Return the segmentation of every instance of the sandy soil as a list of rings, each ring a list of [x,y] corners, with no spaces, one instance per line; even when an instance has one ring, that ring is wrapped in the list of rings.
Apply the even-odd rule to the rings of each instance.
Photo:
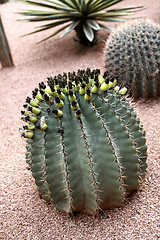
[[[56,74],[88,67],[104,69],[103,52],[104,41],[100,43],[95,47],[80,52],[72,39],[74,32],[62,39],[53,38],[42,44],[35,44],[48,34],[42,33],[21,38],[22,35],[33,30],[33,24],[16,21],[20,17],[16,12],[23,8],[21,3],[8,3],[0,6],[0,10],[15,64],[15,68],[0,69],[0,174],[0,239],[3,240],[47,240],[52,239],[59,240],[76,240],[80,239],[89,240],[95,239],[120,240],[128,239],[132,240],[155,240],[160,239],[160,156],[159,148],[160,134],[160,104],[158,100],[143,102],[137,102],[135,108],[143,124],[146,131],[146,136],[148,148],[148,166],[145,179],[139,191],[133,194],[130,199],[126,200],[122,207],[113,210],[109,210],[95,217],[79,214],[73,217],[57,212],[53,205],[47,203],[39,198],[35,184],[30,172],[26,168],[27,166],[24,155],[25,149],[25,143],[21,138],[18,129],[22,124],[20,118],[20,112],[25,99],[37,85],[41,81],[46,81],[47,76],[52,76]],[[124,5],[131,5],[144,4],[150,7],[143,12],[150,18],[160,23],[160,0],[127,0]],[[104,39],[108,36],[104,31],[100,31],[99,36]]]

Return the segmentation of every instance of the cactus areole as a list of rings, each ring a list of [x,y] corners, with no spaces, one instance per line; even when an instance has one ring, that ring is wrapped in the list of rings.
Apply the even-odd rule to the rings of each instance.
[[[52,78],[48,78],[48,84],[40,83],[39,87],[32,92],[33,98],[27,97],[22,114],[22,118],[25,122],[25,126],[21,129],[22,135],[27,139],[26,154],[26,160],[30,167],[40,194],[47,201],[51,201],[59,211],[68,213],[77,212],[84,212],[88,214],[95,214],[100,211],[110,208],[116,207],[121,205],[126,195],[138,188],[144,177],[146,168],[147,148],[145,144],[145,133],[141,124],[131,106],[124,95],[127,91],[127,87],[120,88],[116,86],[117,76],[108,79],[107,71],[100,78],[100,69],[92,70],[88,69],[75,72],[56,76]]]
[[[128,23],[123,24],[114,31],[111,34],[106,42],[105,51],[105,66],[107,71],[112,75],[118,74],[119,78],[119,83],[124,84],[128,84],[131,90],[130,92],[135,99],[140,98],[156,98],[160,97],[160,26],[152,21],[150,20],[135,20]]]

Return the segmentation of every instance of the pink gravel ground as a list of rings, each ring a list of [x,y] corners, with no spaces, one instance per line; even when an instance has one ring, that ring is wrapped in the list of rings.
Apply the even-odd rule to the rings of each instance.
[[[27,165],[25,162],[25,142],[20,136],[18,129],[22,124],[20,120],[20,112],[25,99],[37,85],[41,81],[46,81],[47,76],[52,76],[56,74],[88,67],[104,70],[103,51],[103,41],[93,48],[85,49],[80,53],[72,38],[74,32],[62,39],[53,38],[41,44],[36,43],[46,36],[46,33],[41,33],[22,38],[21,35],[32,31],[35,24],[16,21],[20,17],[16,12],[24,8],[23,4],[14,2],[0,5],[0,10],[15,64],[13,68],[0,69],[0,174],[0,240],[48,240],[52,239],[59,240],[77,240],[81,239],[88,240],[96,239],[119,240],[155,240],[160,239],[160,153],[160,129],[160,105],[159,100],[154,100],[146,102],[136,102],[135,110],[140,118],[146,132],[146,136],[148,148],[148,166],[145,179],[140,189],[124,202],[123,206],[113,210],[109,210],[97,216],[88,216],[81,214],[74,216],[70,216],[57,212],[53,205],[47,203],[39,198],[35,184],[30,172],[26,169]],[[133,1],[126,0],[124,5],[139,5],[144,4],[150,7],[144,11],[152,19],[160,23],[160,0],[131,0]],[[104,39],[108,36],[104,31],[100,31],[99,36]]]

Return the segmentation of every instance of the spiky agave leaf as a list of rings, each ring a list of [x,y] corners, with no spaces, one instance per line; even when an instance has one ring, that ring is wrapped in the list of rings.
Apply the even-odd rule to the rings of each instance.
[[[0,14],[0,62],[3,68],[4,67],[13,67],[14,65],[13,61],[12,56],[8,42],[5,32],[2,21],[1,16]]]
[[[95,33],[101,28],[109,30],[110,28],[102,22],[118,22],[125,21],[131,18],[130,15],[137,11],[146,8],[143,6],[134,6],[105,10],[114,5],[123,1],[124,0],[68,0],[40,0],[42,1],[34,0],[21,0],[24,2],[31,5],[38,6],[44,10],[29,10],[23,11],[20,13],[28,18],[22,20],[25,20],[32,22],[47,21],[51,22],[38,27],[38,29],[29,34],[35,33],[49,29],[57,26],[61,26],[60,28],[50,35],[43,40],[49,39],[58,33],[64,31],[60,37],[62,37],[68,34],[74,29],[76,32],[80,42],[86,44],[94,42],[95,38]]]

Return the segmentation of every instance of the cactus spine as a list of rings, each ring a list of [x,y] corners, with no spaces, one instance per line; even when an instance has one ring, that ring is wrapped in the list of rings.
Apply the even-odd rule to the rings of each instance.
[[[124,84],[128,84],[131,90],[131,93],[134,98],[138,98],[141,97],[146,99],[149,98],[156,98],[160,96],[160,25],[156,24],[150,20],[135,20],[131,22],[126,23],[119,27],[111,34],[106,43],[105,50],[105,66],[111,75],[119,74],[119,81],[122,85]]]
[[[147,148],[145,144],[145,134],[139,120],[127,100],[125,96],[121,96],[120,92],[115,85],[117,81],[116,76],[109,79],[106,72],[101,78],[99,69],[93,70],[87,69],[71,73],[56,76],[53,78],[48,78],[48,87],[42,82],[33,92],[33,98],[27,97],[24,107],[27,111],[22,111],[22,118],[26,123],[22,130],[22,135],[27,139],[26,154],[26,160],[30,167],[39,191],[43,198],[47,201],[51,201],[59,211],[70,213],[82,211],[88,214],[94,214],[101,210],[115,207],[121,205],[126,195],[138,188],[145,174],[147,153],[146,152]]]

